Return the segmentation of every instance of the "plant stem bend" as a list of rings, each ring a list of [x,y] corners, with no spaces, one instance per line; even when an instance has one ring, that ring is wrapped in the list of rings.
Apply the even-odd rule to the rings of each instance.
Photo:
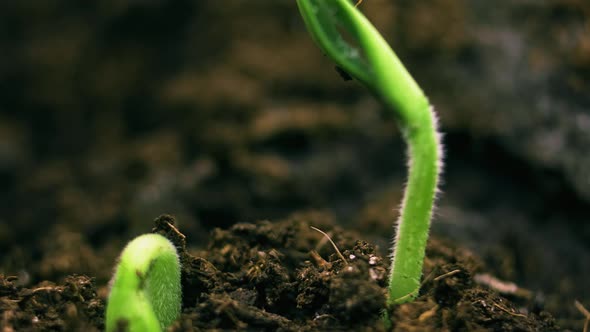
[[[111,282],[111,289],[107,303],[106,316],[106,331],[148,332],[165,330],[180,315],[181,305],[180,264],[176,248],[169,240],[158,234],[145,234],[134,239],[126,246],[122,253],[114,276]]]
[[[339,66],[363,84],[380,99],[396,118],[408,147],[408,179],[401,207],[394,244],[389,284],[388,306],[409,301],[418,296],[426,245],[435,198],[442,166],[442,149],[435,115],[424,93],[377,30],[349,0],[297,0],[300,12],[311,35],[320,48]]]

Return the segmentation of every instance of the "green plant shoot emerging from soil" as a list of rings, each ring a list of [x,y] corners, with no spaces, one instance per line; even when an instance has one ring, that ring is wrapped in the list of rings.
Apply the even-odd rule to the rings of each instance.
[[[341,68],[364,85],[378,97],[393,114],[397,121],[408,147],[408,180],[404,195],[396,232],[389,283],[388,306],[410,301],[418,295],[428,233],[441,167],[442,153],[435,115],[425,95],[384,39],[372,25],[349,0],[297,0],[300,12],[311,35],[319,47]]]
[[[175,247],[169,240],[158,234],[144,234],[131,241],[122,252],[112,283],[106,310],[106,331],[139,331],[148,332],[165,330],[179,315],[181,307],[180,267],[179,258]]]

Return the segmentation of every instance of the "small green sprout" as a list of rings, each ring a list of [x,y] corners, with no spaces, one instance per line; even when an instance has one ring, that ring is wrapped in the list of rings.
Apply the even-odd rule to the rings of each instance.
[[[318,46],[342,69],[363,84],[378,97],[393,114],[397,121],[408,147],[408,180],[401,206],[393,252],[389,284],[387,307],[410,301],[418,295],[431,217],[442,165],[442,150],[435,115],[425,95],[387,43],[375,28],[357,9],[349,0],[297,0],[300,12],[309,32]]]
[[[144,234],[131,241],[122,252],[119,263],[112,281],[106,312],[106,331],[148,332],[165,330],[180,315],[181,305],[180,264],[176,248],[169,240],[158,234]]]

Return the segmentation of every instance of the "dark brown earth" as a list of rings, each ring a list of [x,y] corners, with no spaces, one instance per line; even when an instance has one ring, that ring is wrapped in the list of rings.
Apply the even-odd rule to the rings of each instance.
[[[384,302],[387,279],[387,262],[377,252],[374,245],[358,239],[358,235],[346,233],[328,221],[330,217],[320,213],[298,214],[278,222],[260,222],[256,224],[236,224],[226,231],[217,229],[214,233],[206,251],[182,254],[184,270],[183,287],[192,291],[184,296],[185,313],[172,330],[179,331],[190,331],[196,328],[205,329],[240,330],[247,329],[299,331],[316,330],[384,330],[380,317]],[[527,315],[519,313],[526,307],[519,307],[494,292],[476,285],[472,277],[480,270],[482,263],[468,251],[458,249],[433,239],[427,249],[428,257],[425,269],[427,276],[424,281],[423,293],[415,302],[397,307],[391,314],[395,331],[455,330],[501,330],[524,331],[557,330],[551,317],[529,303]],[[319,234],[309,227],[318,226],[330,233],[346,261],[342,260]],[[165,229],[158,229],[163,233],[170,233]]]
[[[388,248],[405,177],[404,147],[393,122],[377,102],[354,81],[345,82],[311,42],[299,18],[293,1],[102,1],[96,4],[67,0],[46,1],[4,1],[0,3],[0,301],[1,332],[37,330],[89,331],[102,329],[107,286],[117,256],[128,240],[151,229],[153,219],[165,213],[175,215],[177,228],[185,235],[187,251],[183,251],[184,312],[174,329],[379,330]],[[589,211],[590,129],[590,6],[586,0],[519,1],[365,0],[360,8],[376,23],[429,95],[440,116],[447,154],[443,191],[432,227],[421,297],[393,311],[396,330],[581,331],[585,319],[574,305],[575,299],[590,308],[590,232]],[[345,265],[325,239],[309,225],[327,231],[348,260]],[[509,281],[519,286],[518,291],[499,294]]]
[[[262,221],[255,224],[237,223],[228,230],[215,229],[205,250],[192,253],[186,250],[186,237],[177,230],[174,218],[164,215],[155,220],[156,227],[152,230],[168,237],[179,250],[182,266],[183,314],[172,327],[171,331],[217,330],[303,331],[336,330],[386,331],[380,319],[386,297],[387,263],[372,244],[358,239],[359,235],[345,232],[331,222],[331,216],[325,213],[310,212],[295,215],[276,222]],[[398,306],[391,313],[394,331],[555,331],[559,330],[550,314],[542,310],[530,296],[514,292],[511,299],[499,295],[497,291],[477,284],[473,278],[485,271],[483,262],[471,252],[433,238],[428,245],[422,293],[414,302]],[[99,330],[104,328],[104,303],[97,294],[96,286],[90,277],[67,276],[62,286],[45,282],[32,289],[15,286],[16,277],[0,277],[0,307],[3,311],[2,323],[5,330]],[[310,226],[319,227],[329,233],[346,261],[341,258],[321,234],[312,230]]]

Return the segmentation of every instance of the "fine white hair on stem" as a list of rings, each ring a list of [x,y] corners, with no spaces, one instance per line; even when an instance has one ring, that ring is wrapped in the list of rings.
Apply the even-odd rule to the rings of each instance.
[[[440,132],[439,127],[439,122],[438,117],[431,105],[429,111],[431,118],[436,147],[436,178],[433,201],[429,215],[428,226],[430,227],[434,214],[436,216],[437,207],[436,203],[442,193],[440,188],[441,182],[441,177],[444,167],[444,148],[442,141],[443,133]],[[395,231],[395,235],[392,240],[392,248],[396,248],[396,244],[399,242],[399,238],[401,235],[400,228],[403,219],[408,197],[407,190],[408,183],[406,182],[403,187],[404,194],[398,208],[398,217],[394,225]],[[413,161],[411,157],[410,146],[408,146],[406,153],[406,161],[408,172],[409,173],[413,165]],[[390,252],[391,262],[391,270],[395,265],[396,253],[394,249]]]

